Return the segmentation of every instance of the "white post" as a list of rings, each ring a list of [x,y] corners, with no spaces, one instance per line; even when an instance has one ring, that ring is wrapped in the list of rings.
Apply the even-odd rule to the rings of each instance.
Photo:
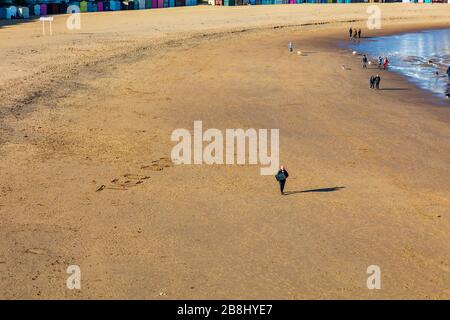
[[[43,35],[45,35],[45,21],[48,21],[49,22],[50,34],[51,36],[52,34],[52,25],[53,17],[40,17],[40,21],[42,21]]]

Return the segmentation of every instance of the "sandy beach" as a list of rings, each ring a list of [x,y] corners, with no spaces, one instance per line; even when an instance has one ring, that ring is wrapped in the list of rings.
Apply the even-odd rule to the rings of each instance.
[[[53,36],[43,35],[40,22],[0,23],[0,287],[0,299],[450,299],[450,104],[421,90],[396,73],[381,71],[383,91],[369,90],[368,78],[374,70],[362,70],[359,56],[339,45],[348,41],[347,29],[351,26],[363,29],[364,42],[371,37],[425,29],[450,28],[450,5],[382,4],[382,29],[366,30],[367,4],[337,5],[330,4],[239,7],[194,7],[81,14],[81,30],[65,29],[67,15],[54,16]],[[280,128],[280,158],[291,174],[286,185],[287,196],[280,196],[274,176],[261,176],[256,165],[174,165],[171,161],[171,132],[178,127],[192,130],[194,120],[202,120],[205,128]],[[82,290],[67,290],[67,266],[79,265],[82,273]],[[371,265],[381,266],[382,289],[367,290],[367,267]],[[301,54],[289,54],[286,46],[292,40]]]

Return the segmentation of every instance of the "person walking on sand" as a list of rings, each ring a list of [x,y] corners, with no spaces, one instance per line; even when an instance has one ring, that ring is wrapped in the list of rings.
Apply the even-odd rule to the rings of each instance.
[[[367,59],[367,57],[364,53],[362,61],[363,63],[363,68],[367,68],[368,57]]]
[[[357,38],[357,29],[355,28],[353,32],[354,32],[353,37],[353,38]]]
[[[375,88],[375,78],[372,74],[369,81],[370,81],[370,88],[373,89]]]
[[[288,49],[290,53],[293,52],[293,43],[291,40],[288,45]]]
[[[285,166],[281,165],[279,170],[275,177],[278,182],[279,182],[281,195],[284,195],[284,189],[286,181],[289,175],[287,171],[284,167]]]
[[[381,69],[383,62],[383,60],[381,56],[379,56],[378,61],[378,68]]]
[[[361,37],[362,30],[360,29],[358,29],[358,38],[362,38]]]
[[[352,38],[353,30],[353,29],[351,26],[349,29],[349,37]]]
[[[375,78],[375,87],[377,90],[381,88],[380,87],[381,77],[377,74]]]

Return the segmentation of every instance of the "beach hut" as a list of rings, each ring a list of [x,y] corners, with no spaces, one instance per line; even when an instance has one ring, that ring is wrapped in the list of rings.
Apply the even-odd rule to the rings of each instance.
[[[146,1],[144,0],[138,0],[138,3],[139,9],[145,9]]]
[[[90,12],[97,12],[97,4],[94,2],[87,2],[87,11]]]
[[[47,15],[47,5],[45,4],[40,4],[40,15],[43,16]]]
[[[11,6],[9,8],[10,12],[10,16],[11,20],[12,18],[16,18],[17,16],[17,7],[13,6]]]
[[[35,4],[33,7],[33,15],[36,16],[40,16],[41,14],[40,10],[41,8],[39,4]]]
[[[109,10],[113,11],[117,11],[121,9],[120,2],[118,1],[109,1]]]
[[[11,19],[11,12],[10,8],[0,8],[0,19],[4,19],[9,20]]]
[[[61,2],[58,7],[59,11],[57,11],[61,14],[65,14],[67,13],[69,4],[66,2]],[[74,5],[78,6],[78,3],[72,3],[69,5]]]
[[[28,4],[29,14],[30,16],[34,16],[35,15],[34,12],[34,6],[35,5],[31,4],[29,6]]]
[[[87,2],[85,1],[81,1],[80,4],[80,11],[83,12],[87,12]]]
[[[57,4],[53,3],[48,3],[47,6],[47,14],[52,15],[50,14],[55,14],[59,13],[58,10],[58,8],[54,6],[57,6]]]
[[[145,8],[147,9],[151,9],[152,7],[152,1],[150,0],[145,0]]]
[[[110,11],[110,2],[108,1],[103,1],[103,11]]]
[[[28,19],[30,17],[29,14],[29,8],[27,7],[18,7],[17,11],[18,15],[19,18],[24,19]]]
[[[67,3],[62,3],[60,7],[60,12],[62,13],[66,13],[70,14],[79,13],[81,10],[78,2],[73,2],[66,4]],[[65,9],[65,12],[62,11]]]
[[[104,11],[104,6],[103,2],[97,2],[97,11],[100,12]]]

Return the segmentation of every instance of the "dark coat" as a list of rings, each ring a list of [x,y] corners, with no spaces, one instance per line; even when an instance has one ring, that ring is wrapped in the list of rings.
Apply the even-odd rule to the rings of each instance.
[[[380,84],[381,80],[380,76],[376,76],[374,80],[375,86],[378,88]]]
[[[287,179],[289,175],[287,171],[288,170],[279,170],[276,176],[281,173],[285,173],[284,174],[286,178]],[[281,181],[285,181],[285,179],[283,180],[279,180]]]

